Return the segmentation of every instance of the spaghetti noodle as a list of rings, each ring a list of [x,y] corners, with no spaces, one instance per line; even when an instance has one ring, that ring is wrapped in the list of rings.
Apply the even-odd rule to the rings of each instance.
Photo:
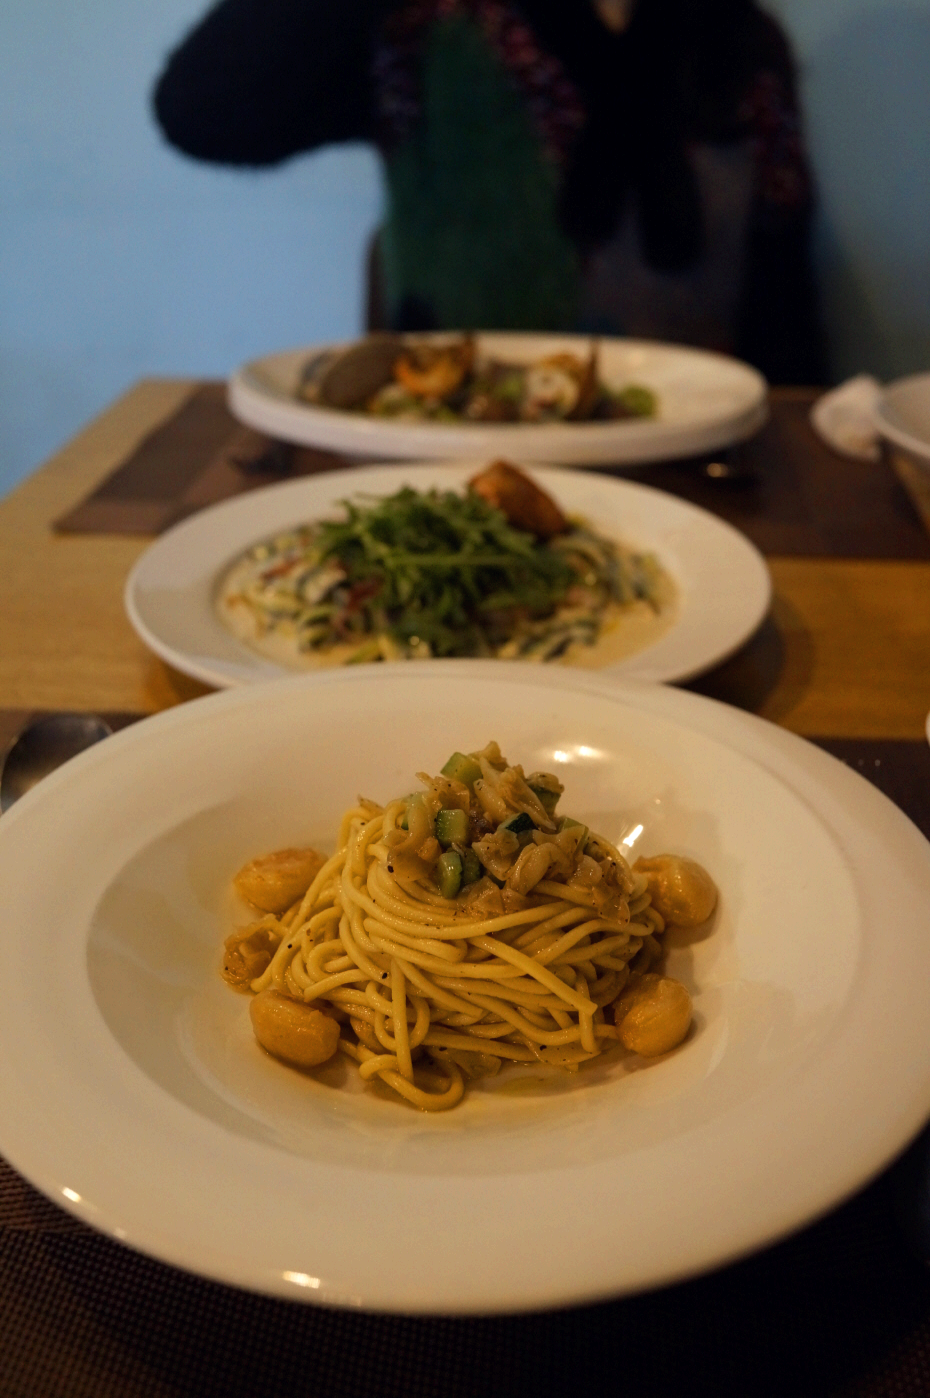
[[[526,776],[491,743],[479,754],[454,754],[439,776],[417,774],[425,790],[382,806],[364,800],[343,815],[336,853],[317,867],[305,892],[283,911],[272,909],[275,860],[293,881],[296,851],[285,851],[249,865],[236,877],[239,890],[268,909],[263,918],[226,941],[225,978],[253,993],[252,1020],[258,1041],[279,1057],[306,1065],[326,1060],[337,1049],[354,1060],[363,1080],[377,1078],[416,1107],[433,1112],[459,1103],[468,1079],[495,1074],[505,1062],[538,1062],[573,1071],[625,1036],[627,1018],[677,1017],[674,1031],[649,1040],[658,1053],[682,1039],[690,1021],[690,1000],[683,988],[651,971],[661,957],[663,883],[655,868],[632,869],[618,849],[581,823],[555,814],[562,784],[548,772]],[[704,891],[690,911],[708,916],[717,895],[706,873],[694,864],[691,876]],[[664,998],[659,1011],[655,990],[661,981]]]

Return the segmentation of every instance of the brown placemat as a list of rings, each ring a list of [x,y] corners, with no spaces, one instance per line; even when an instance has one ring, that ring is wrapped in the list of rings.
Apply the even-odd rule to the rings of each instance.
[[[930,534],[930,472],[925,463],[920,463],[910,454],[884,443],[883,450],[885,457],[911,501],[929,536]]]
[[[55,522],[55,530],[65,533],[158,534],[199,509],[253,489],[287,479],[345,466],[349,458],[329,452],[278,442],[237,422],[227,410],[225,384],[211,382],[199,386],[172,416],[146,436],[136,449],[82,502]]]
[[[876,463],[852,460],[834,453],[813,430],[808,416],[820,391],[807,388],[780,388],[771,391],[771,416],[765,427],[753,439],[721,455],[734,476],[709,480],[700,462],[665,463],[637,472],[637,479],[692,501],[730,521],[768,555],[925,560],[930,557],[930,533],[913,493],[914,481],[886,456]]]
[[[726,1398],[925,1398],[930,1392],[930,1272],[911,1255],[894,1220],[902,1165],[895,1166],[853,1199],[778,1246],[708,1276],[631,1299],[548,1313],[481,1319],[418,1319],[334,1311],[256,1296],[192,1276],[125,1249],[61,1212],[0,1161],[0,1395],[4,1398],[258,1398],[305,1393],[344,1398],[563,1398],[579,1393],[636,1394],[646,1398]],[[923,742],[824,740],[820,744],[873,781],[930,835],[930,750]],[[636,1202],[617,1198],[620,1212]]]
[[[708,476],[707,458],[612,470],[690,500],[735,524],[766,554],[862,558],[930,559],[930,535],[897,472],[885,461],[877,465],[843,459],[828,449],[811,428],[807,414],[818,392],[812,389],[777,389],[772,391],[770,421],[753,440],[721,455],[730,476]],[[83,503],[55,522],[61,532],[155,534],[206,505],[263,485],[352,464],[347,456],[279,443],[237,423],[226,410],[224,385],[210,382],[198,387],[173,416],[150,434]]]

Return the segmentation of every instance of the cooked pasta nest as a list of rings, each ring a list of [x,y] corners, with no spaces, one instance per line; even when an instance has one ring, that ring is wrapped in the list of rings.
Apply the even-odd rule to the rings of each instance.
[[[469,1080],[495,1075],[505,1063],[538,1063],[573,1072],[615,1043],[650,1056],[670,1050],[688,1033],[691,999],[682,985],[658,973],[666,924],[695,925],[706,920],[716,903],[716,888],[701,866],[681,856],[664,855],[630,864],[615,846],[577,820],[556,813],[563,786],[554,775],[509,765],[493,741],[478,753],[454,753],[439,775],[417,774],[424,789],[381,805],[362,799],[343,815],[336,853],[327,859],[310,850],[287,850],[253,860],[236,875],[236,889],[264,915],[226,940],[223,975],[231,985],[252,993],[251,1019],[259,1044],[287,1062],[311,1069],[338,1051],[353,1059],[363,1080],[377,1080],[418,1108],[440,1111],[458,1104]]]

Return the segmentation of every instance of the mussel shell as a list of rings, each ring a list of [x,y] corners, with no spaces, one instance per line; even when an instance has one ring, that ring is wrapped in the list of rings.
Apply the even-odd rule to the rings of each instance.
[[[321,380],[328,369],[338,357],[339,351],[323,350],[304,362],[300,367],[296,391],[298,397],[314,403],[319,401]]]
[[[368,336],[338,355],[329,365],[324,367],[317,381],[317,401],[326,406],[342,409],[362,408],[378,390],[391,380],[394,365],[403,349],[403,340],[398,336],[385,333]]]

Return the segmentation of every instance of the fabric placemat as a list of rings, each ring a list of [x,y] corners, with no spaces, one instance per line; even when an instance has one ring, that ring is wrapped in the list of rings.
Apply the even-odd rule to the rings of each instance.
[[[736,525],[766,554],[860,558],[930,559],[930,534],[899,475],[887,461],[877,464],[852,461],[835,455],[812,430],[808,417],[817,389],[774,389],[771,395],[771,420],[753,440],[716,456],[715,465],[723,474],[708,474],[708,458],[608,470],[686,498]],[[195,389],[177,412],[148,436],[87,499],[56,522],[59,532],[156,534],[203,507],[263,485],[352,464],[351,457],[281,443],[237,423],[227,411],[223,383],[206,383]]]
[[[702,463],[670,462],[639,470],[636,479],[687,499],[724,518],[748,536],[765,555],[899,559],[930,559],[930,519],[925,514],[927,499],[920,472],[888,452],[876,463],[842,457],[830,449],[812,428],[808,415],[819,391],[805,388],[781,388],[770,391],[771,416],[764,429],[749,441],[722,454],[723,463],[733,474],[718,480],[708,477]]]
[[[210,382],[197,387],[174,414],[145,437],[128,459],[115,468],[90,496],[54,523],[58,533],[158,534],[201,508],[266,485],[351,464],[348,457],[326,451],[295,446],[272,439],[236,421],[226,407],[225,384]]]
[[[249,1294],[182,1272],[124,1248],[55,1207],[0,1160],[0,1394],[5,1398],[265,1398],[301,1394],[351,1398],[559,1398],[584,1393],[707,1398],[925,1398],[930,1391],[930,1272],[911,1255],[894,1220],[899,1184],[908,1156],[856,1197],[782,1243],[708,1276],[630,1299],[545,1313],[489,1318],[406,1318],[331,1310]],[[920,742],[825,740],[819,744],[874,782],[930,836],[930,749]],[[617,1208],[635,1207],[635,1200],[617,1199]]]

